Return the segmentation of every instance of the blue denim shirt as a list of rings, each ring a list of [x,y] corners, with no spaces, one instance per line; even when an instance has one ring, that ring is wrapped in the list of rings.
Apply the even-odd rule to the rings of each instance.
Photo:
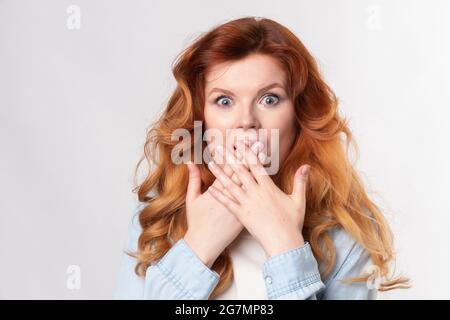
[[[264,263],[261,275],[265,281],[267,295],[268,299],[289,299],[293,300],[314,299],[375,299],[377,290],[363,282],[347,284],[340,280],[352,277],[359,276],[372,264],[370,256],[362,247],[341,228],[337,228],[330,231],[336,250],[336,262],[331,273],[326,278],[321,278],[319,271],[320,267],[315,258],[308,242],[301,246],[268,258]],[[136,259],[124,253],[122,258],[115,295],[115,299],[190,299],[207,300],[219,281],[219,274],[206,266],[184,240],[180,238],[161,259],[147,268],[145,279],[136,275],[134,270],[136,263]],[[129,226],[127,246],[124,250],[135,252],[141,229],[138,219],[138,213],[146,205],[140,202],[135,209]]]

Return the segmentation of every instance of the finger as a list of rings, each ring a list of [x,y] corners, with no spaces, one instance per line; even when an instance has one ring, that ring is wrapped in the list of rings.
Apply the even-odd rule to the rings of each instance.
[[[245,191],[247,190],[245,186],[245,184],[244,186],[235,172],[233,172],[233,174],[231,178],[234,181],[239,181],[239,186]]]
[[[249,148],[256,154],[257,154],[262,151],[263,147],[263,144],[262,143],[257,141],[258,142],[253,143],[251,147]]]
[[[233,171],[232,178],[233,181],[239,181],[238,185],[239,184],[245,191],[246,189],[245,187],[239,179],[236,173]],[[237,148],[235,148],[234,151],[235,157],[239,160],[243,159],[242,158],[242,156],[239,152]],[[232,170],[233,170],[230,166],[227,166]],[[245,166],[246,166],[245,162],[244,165]]]
[[[201,177],[199,168],[192,161],[188,161],[186,164],[188,168],[189,172],[189,178],[186,196],[186,202],[190,203],[191,202],[196,199],[200,194],[201,196]]]
[[[234,154],[236,158],[242,162],[243,158],[242,154],[240,153],[238,148],[236,147],[236,143],[234,146]],[[239,179],[236,173],[233,171],[233,174],[231,178],[236,182],[236,180],[239,181],[239,185],[240,185],[242,189],[247,190],[240,180]],[[255,149],[255,152],[258,153],[258,146],[254,143],[253,142],[252,149],[252,150]],[[244,162],[243,161],[244,166],[248,169],[248,165]],[[229,168],[232,170],[231,168],[231,167]],[[256,148],[254,147],[257,146]]]
[[[239,186],[243,185],[242,184],[242,183],[234,173],[233,169],[227,164],[224,158],[223,154],[219,154],[218,152],[213,152],[213,154],[212,156],[216,164],[217,164],[221,167],[225,174],[229,177]]]
[[[272,180],[258,158],[258,156],[246,145],[241,143],[237,145],[239,149],[249,166],[249,168],[254,178],[260,184],[264,184],[273,183]],[[254,147],[262,150],[262,142],[257,142],[254,144],[260,144],[260,147]]]
[[[246,160],[243,155],[240,151],[238,147],[237,146],[238,143],[240,143],[239,140],[236,144],[235,154],[237,159],[243,164],[246,169],[249,169],[248,164],[247,165]]]
[[[232,171],[231,176],[231,180],[237,184],[239,186],[245,191],[246,189],[245,187],[239,179],[236,173],[232,170],[230,166],[227,165],[231,170]],[[224,192],[228,195],[231,196],[226,189],[227,188],[224,188],[218,179],[215,179],[214,183],[212,184],[220,190]],[[230,176],[228,173],[227,176]]]
[[[254,143],[250,149],[251,149],[258,158],[262,166],[263,166],[266,164],[267,158],[266,154],[263,152],[264,146],[262,143],[258,142]]]
[[[299,207],[301,207],[305,204],[306,200],[306,188],[309,174],[310,170],[310,166],[308,165],[302,165],[302,166],[298,168],[294,176],[293,188],[292,197]]]
[[[235,157],[240,161],[246,166],[246,165],[243,161],[243,157],[239,150],[238,151],[237,146],[234,151]]]
[[[236,149],[235,150],[235,154],[236,158],[242,162],[247,169],[249,169],[248,165],[245,160],[238,147],[237,148],[237,143],[242,143],[242,141],[240,140],[238,140],[235,145]],[[263,147],[262,143],[261,143],[256,142],[251,145],[251,150],[256,154],[260,153],[260,150],[261,152]],[[250,142],[245,141],[244,143],[248,144]]]
[[[256,154],[260,162],[263,166],[265,165],[268,159],[267,155],[263,152],[264,148],[264,144],[260,142],[256,141],[252,146],[250,149]]]
[[[260,161],[262,165],[265,165],[269,163],[267,162],[268,158],[266,154],[262,152],[259,152],[258,154],[258,158]]]
[[[216,149],[218,153],[225,153],[225,158],[227,162],[231,167],[247,190],[252,189],[250,188],[256,187],[257,183],[248,170],[230,151],[229,149],[222,145],[218,145]]]
[[[241,203],[244,200],[245,194],[244,190],[230,179],[228,176],[224,174],[223,170],[216,164],[215,165],[214,161],[209,161],[208,166],[211,171],[220,182],[225,189],[227,189],[236,200]]]
[[[214,159],[215,164],[219,165],[227,176],[231,177],[234,171],[227,165],[223,155],[215,151],[215,148],[214,151],[212,155],[213,161]]]
[[[223,192],[228,196],[233,199],[236,200],[226,188],[224,188],[220,181],[216,178],[213,183],[212,185]],[[238,180],[237,176],[235,179],[237,179]],[[233,171],[233,175],[235,175],[234,173]]]
[[[220,190],[212,186],[208,187],[208,192],[210,192],[212,196],[224,206],[233,214],[234,214],[237,218],[240,212],[240,207],[234,200],[230,198],[226,195]]]

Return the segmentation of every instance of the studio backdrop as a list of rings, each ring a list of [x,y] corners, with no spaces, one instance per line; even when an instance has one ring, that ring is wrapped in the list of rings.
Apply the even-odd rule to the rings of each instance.
[[[348,119],[360,152],[356,165],[370,193],[392,225],[398,258],[396,268],[411,279],[412,288],[379,296],[386,299],[450,299],[447,272],[450,268],[450,201],[450,124],[450,2],[445,0],[426,1],[408,0],[229,1],[59,0],[0,0],[0,299],[107,299],[113,296],[128,224],[137,202],[136,194],[132,192],[135,166],[142,154],[146,131],[166,105],[175,85],[171,67],[176,55],[195,38],[215,25],[244,16],[258,16],[273,19],[285,25],[299,37],[318,61],[322,74],[338,97],[340,110]]]

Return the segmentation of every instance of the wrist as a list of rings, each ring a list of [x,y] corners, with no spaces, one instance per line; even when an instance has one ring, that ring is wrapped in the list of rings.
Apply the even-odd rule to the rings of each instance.
[[[216,257],[210,254],[211,250],[207,250],[209,249],[203,244],[203,242],[198,240],[186,233],[186,234],[183,238],[183,239],[186,243],[192,250],[203,263],[209,268],[211,268],[213,264],[216,259]]]
[[[300,231],[297,231],[283,236],[277,235],[273,238],[270,241],[265,247],[265,250],[268,257],[271,257],[288,251],[304,245],[305,243],[304,239]]]

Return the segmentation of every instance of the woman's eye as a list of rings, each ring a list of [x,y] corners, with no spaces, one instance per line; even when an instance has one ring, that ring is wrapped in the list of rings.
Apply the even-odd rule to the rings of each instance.
[[[267,105],[277,105],[280,100],[279,96],[275,94],[268,94],[262,98],[262,104]],[[215,104],[216,104],[220,107],[228,107],[232,105],[232,101],[230,97],[222,95],[222,96],[217,97],[215,100]]]
[[[279,101],[280,100],[278,96],[275,94],[270,94],[263,97],[263,104],[274,105],[276,105]]]
[[[215,103],[221,107],[229,107],[227,106],[231,105],[231,99],[229,97],[225,96],[219,96],[219,97],[215,99]]]

